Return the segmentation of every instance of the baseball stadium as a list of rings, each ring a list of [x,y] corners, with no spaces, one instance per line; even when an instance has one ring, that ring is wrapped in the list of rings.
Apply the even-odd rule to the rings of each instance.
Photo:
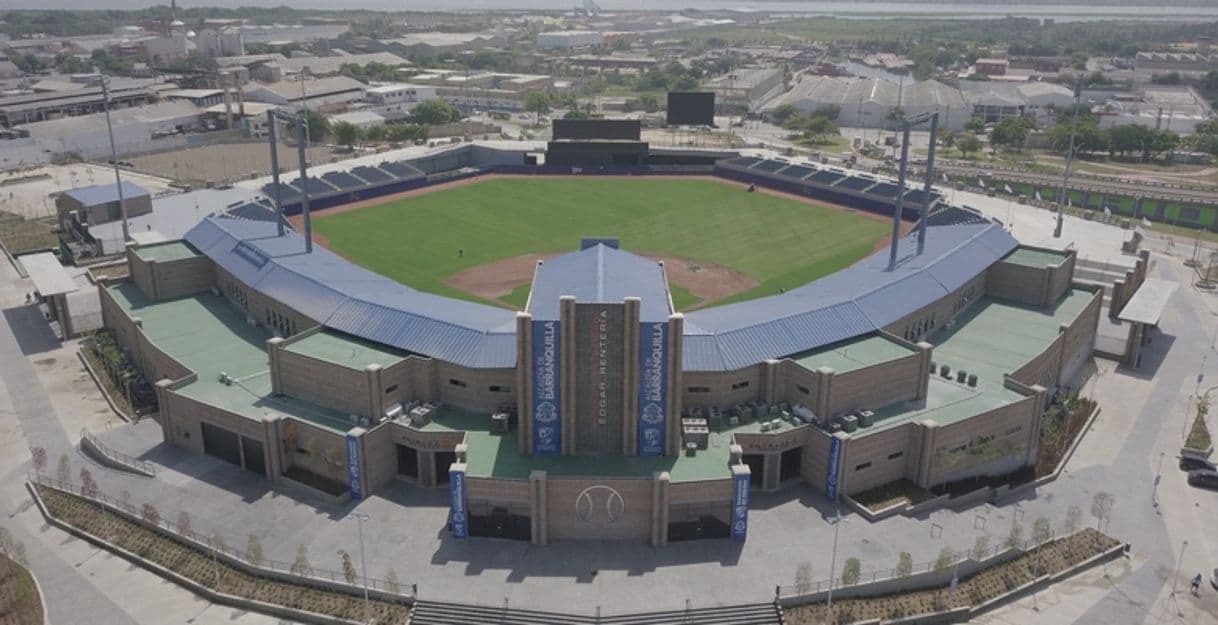
[[[1092,355],[1103,290],[1074,280],[1074,251],[1022,246],[1000,224],[931,192],[865,173],[755,153],[659,150],[617,140],[552,142],[545,151],[504,142],[465,143],[404,160],[372,156],[289,181],[255,180],[267,200],[218,208],[179,240],[127,247],[128,278],[100,282],[103,322],[155,387],[165,443],[225,460],[276,483],[292,483],[340,500],[371,497],[394,481],[447,490],[451,507],[446,531],[454,538],[501,537],[543,545],[556,541],[746,539],[750,493],[803,483],[833,500],[903,480],[932,491],[962,480],[1015,474],[1035,463],[1042,412]]]

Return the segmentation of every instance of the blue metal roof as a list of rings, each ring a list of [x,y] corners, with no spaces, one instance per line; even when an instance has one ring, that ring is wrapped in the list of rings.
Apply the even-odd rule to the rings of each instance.
[[[641,298],[640,322],[666,322],[671,312],[667,281],[663,268],[659,263],[634,254],[600,244],[581,250],[547,260],[539,266],[531,289],[530,311],[537,320],[557,320],[559,316],[559,298],[563,296],[575,296],[577,303],[621,303],[627,296]]]
[[[73,189],[63,192],[84,206],[93,206],[118,201],[118,184],[105,184]],[[122,184],[122,191],[125,199],[130,199],[135,197],[148,196],[149,194],[145,189],[132,182],[124,180]]]
[[[924,254],[916,255],[916,234],[899,240],[897,268],[888,270],[888,250],[883,250],[846,269],[780,295],[686,313],[683,366],[686,371],[721,371],[738,369],[849,339],[881,328],[959,288],[1017,246],[1015,239],[997,224],[986,222],[930,227]],[[516,365],[515,315],[512,311],[420,292],[354,265],[320,247],[306,255],[300,236],[293,232],[279,238],[275,223],[211,216],[187,233],[186,240],[242,282],[326,326],[365,339],[472,368],[510,368]],[[580,302],[621,302],[626,296],[640,296],[642,321],[665,321],[669,315],[669,299],[664,271],[657,262],[600,245],[549,260],[538,270],[529,307],[538,319],[557,319],[559,297],[572,294]]]
[[[736,370],[772,358],[779,358],[875,331],[959,288],[1017,246],[1016,240],[996,223],[942,226],[928,229],[924,254],[916,254],[916,233],[899,240],[896,268],[888,271],[889,250],[880,251],[852,266],[784,294],[687,313],[686,339],[683,351],[683,366],[686,371]]]
[[[316,245],[311,253],[305,253],[302,237],[290,231],[280,238],[275,223],[220,217],[209,217],[186,234],[186,240],[243,283],[330,328],[385,345],[473,368],[508,368],[516,366],[515,313],[504,309],[423,293],[355,265]]]

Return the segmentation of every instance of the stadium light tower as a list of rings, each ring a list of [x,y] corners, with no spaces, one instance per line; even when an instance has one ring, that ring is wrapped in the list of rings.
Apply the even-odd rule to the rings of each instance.
[[[120,171],[110,112],[109,77],[100,73],[103,99],[103,106],[108,134],[111,159],[115,174],[117,195],[120,210],[122,235],[124,244],[131,240],[130,236],[126,204],[123,191]]]
[[[901,159],[899,164],[898,191],[895,199],[888,271],[894,271],[896,266],[900,233],[900,226],[907,189],[906,184],[909,154],[910,135],[912,127],[931,121],[931,147],[928,154],[925,188],[926,192],[924,196],[919,221],[918,252],[922,253],[925,237],[925,225],[929,203],[929,189],[933,179],[933,154],[937,131],[938,112],[929,112],[905,118],[901,122],[902,133],[901,148]]]
[[[1072,117],[1070,137],[1063,178],[1057,199],[1057,211],[1055,227],[1053,235],[1055,239],[1062,236],[1064,216],[1064,207],[1067,197],[1067,188],[1072,171],[1072,167],[1076,143],[1076,137],[1079,111],[1081,107],[1082,85],[1082,72],[1080,72],[1075,84],[1075,102]]]
[[[307,115],[295,115],[274,109],[267,111],[268,137],[271,155],[273,198],[279,237],[284,235],[286,218],[282,209],[277,148],[277,134],[276,125],[279,120],[295,124],[297,133],[298,155],[302,197],[302,213],[304,222],[306,254],[312,252],[312,232],[309,199],[309,191],[307,183],[307,158],[306,154],[309,138],[307,123]]]

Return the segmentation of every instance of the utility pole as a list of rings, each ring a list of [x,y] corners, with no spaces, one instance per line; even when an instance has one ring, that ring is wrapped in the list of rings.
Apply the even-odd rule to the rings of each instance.
[[[121,217],[122,233],[124,244],[130,241],[130,236],[127,213],[119,165],[110,112],[110,97],[108,85],[109,77],[101,74],[101,83],[103,94],[103,104],[109,140],[111,159],[115,175],[117,194]]]
[[[826,610],[828,616],[826,623],[832,624],[833,620],[833,609],[832,605],[833,591],[836,573],[836,561],[838,544],[839,530],[842,521],[840,513],[840,504],[835,509],[834,534],[833,549],[832,549],[829,585]]]
[[[937,140],[939,113],[935,112],[931,117],[930,134],[930,140],[926,164],[923,193],[923,200],[918,224],[917,251],[919,255],[923,253],[925,244],[927,223],[929,215],[929,206],[934,178],[934,163]]]
[[[354,512],[353,515],[358,521],[361,564],[361,569],[363,581],[363,593],[364,599],[363,618],[362,622],[366,624],[370,623],[370,609],[368,585],[368,579],[366,569],[365,549],[362,528],[364,522],[371,518],[368,514],[360,512]]]
[[[1069,148],[1066,157],[1066,163],[1061,186],[1058,196],[1058,202],[1057,218],[1053,236],[1060,239],[1062,235],[1064,216],[1064,206],[1066,199],[1068,182],[1071,174],[1076,142],[1077,124],[1081,101],[1082,77],[1080,72],[1075,85],[1075,104],[1072,118]]]

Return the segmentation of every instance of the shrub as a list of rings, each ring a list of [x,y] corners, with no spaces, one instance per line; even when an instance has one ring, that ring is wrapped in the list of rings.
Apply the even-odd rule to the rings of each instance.
[[[1023,526],[1020,524],[1013,524],[1009,534],[1004,544],[1008,548],[1018,548],[1021,546],[1023,538]]]
[[[857,558],[851,557],[846,560],[842,572],[842,581],[843,585],[853,585],[858,583],[861,573],[861,563]]]
[[[976,539],[971,555],[972,559],[978,561],[984,560],[988,554],[989,550],[989,540],[987,535],[981,534]]]
[[[934,566],[935,566],[934,571],[941,571],[945,570],[953,565],[956,559],[954,551],[949,547],[943,547],[940,552]]]
[[[265,559],[264,552],[259,540],[256,535],[250,534],[248,538],[245,554],[245,559],[251,564],[255,566],[260,566]]]
[[[341,561],[344,577],[348,584],[354,584],[358,577],[349,553],[344,550],[340,551]]]
[[[795,590],[797,594],[806,594],[811,591],[812,581],[812,571],[811,564],[807,562],[802,562],[797,565],[794,581]]]
[[[901,552],[899,555],[896,571],[898,577],[905,577],[912,574],[913,562],[911,554],[907,552]]]
[[[291,567],[292,574],[307,576],[312,575],[313,571],[308,558],[308,553],[307,546],[302,543],[298,545],[297,549],[296,558]]]

